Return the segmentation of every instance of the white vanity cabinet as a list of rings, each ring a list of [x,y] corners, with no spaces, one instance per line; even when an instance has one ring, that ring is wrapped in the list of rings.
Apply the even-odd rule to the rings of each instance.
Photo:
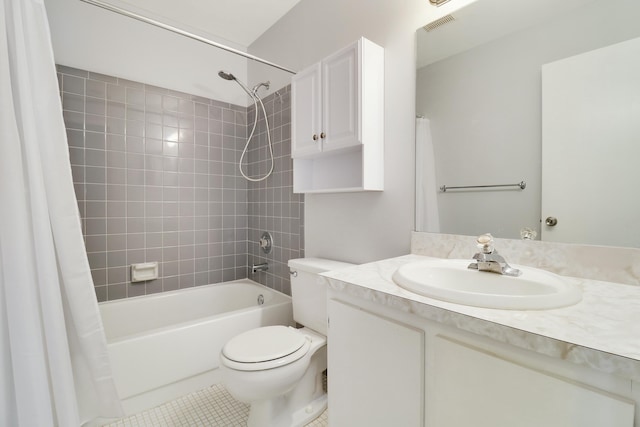
[[[339,301],[329,300],[328,308],[330,322],[328,347],[329,423],[330,427],[375,426],[411,426],[422,425],[423,414],[424,354],[424,332],[419,329]]]
[[[567,362],[558,363],[543,356],[523,353],[507,346],[494,345],[488,340],[477,340],[473,337],[446,331],[438,331],[430,337],[429,361],[430,369],[427,375],[426,425],[430,426],[525,427],[602,427],[632,427],[634,420],[634,402],[622,396],[631,394],[631,381],[613,377],[588,369],[578,369]]]
[[[294,175],[294,192],[299,193],[383,190],[384,92],[384,52],[383,48],[366,39],[362,38],[356,42],[298,73],[292,79],[292,152]]]
[[[608,374],[580,365],[518,348],[397,310],[330,290],[329,309],[328,361],[329,371],[329,424],[334,427],[361,425],[373,426],[482,427],[633,427],[640,426],[640,421],[634,422],[634,411],[639,399],[632,380]],[[396,415],[401,422],[389,421]]]

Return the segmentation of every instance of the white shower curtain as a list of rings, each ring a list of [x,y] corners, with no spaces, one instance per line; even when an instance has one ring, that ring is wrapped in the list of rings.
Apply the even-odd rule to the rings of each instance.
[[[437,194],[435,159],[434,150],[430,126],[430,122],[427,118],[417,117],[416,122],[416,226],[419,231],[434,232],[440,232],[440,225]]]
[[[74,193],[48,23],[43,0],[1,0],[0,15],[0,360],[0,426],[77,426],[97,416],[120,416],[122,411],[111,373],[105,338],[83,241],[77,204]]]

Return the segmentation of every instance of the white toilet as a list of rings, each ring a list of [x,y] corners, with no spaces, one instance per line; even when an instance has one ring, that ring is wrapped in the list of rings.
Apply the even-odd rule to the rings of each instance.
[[[267,326],[245,332],[231,339],[223,348],[220,356],[222,380],[230,394],[239,401],[250,404],[248,427],[277,427],[302,426],[319,416],[327,407],[327,396],[323,389],[322,373],[327,368],[326,337],[327,331],[326,286],[319,280],[318,273],[351,266],[352,264],[316,258],[303,258],[289,261],[294,320],[305,327],[300,329],[284,326]]]

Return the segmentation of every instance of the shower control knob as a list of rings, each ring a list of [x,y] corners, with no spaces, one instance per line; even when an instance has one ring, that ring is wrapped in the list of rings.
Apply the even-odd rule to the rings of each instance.
[[[273,245],[273,238],[269,232],[263,232],[263,233],[258,242],[260,247],[265,254],[269,254],[271,252]]]
[[[316,141],[318,140],[318,135],[316,134],[315,133],[312,137],[313,140]]]

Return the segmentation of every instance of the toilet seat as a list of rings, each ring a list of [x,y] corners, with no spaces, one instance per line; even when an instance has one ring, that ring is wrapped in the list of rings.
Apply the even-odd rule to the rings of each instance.
[[[222,363],[229,368],[244,371],[252,371],[272,369],[292,363],[303,357],[309,350],[312,340],[294,328],[283,326],[268,326],[247,331],[231,339],[222,349]]]

